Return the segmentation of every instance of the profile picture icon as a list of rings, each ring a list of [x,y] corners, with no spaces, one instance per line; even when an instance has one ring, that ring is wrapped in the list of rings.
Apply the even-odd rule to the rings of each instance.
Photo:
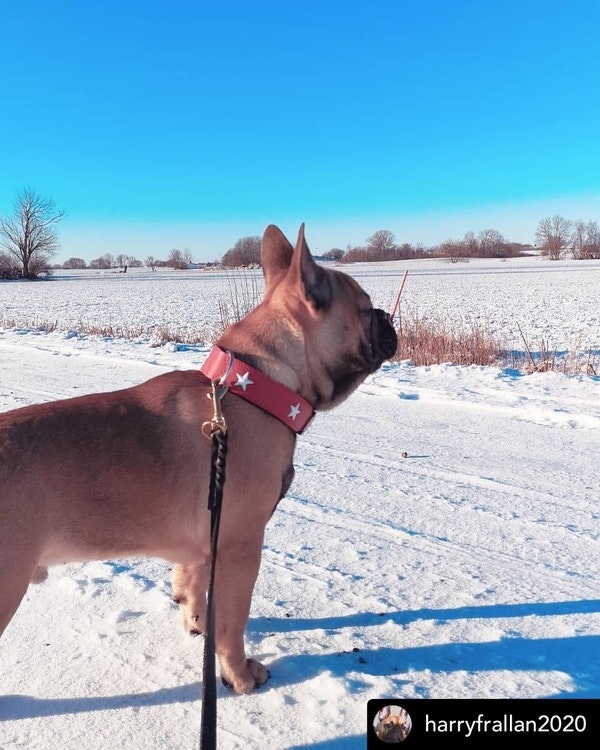
[[[375,733],[379,740],[389,744],[395,744],[403,742],[410,733],[412,726],[412,721],[410,716],[406,710],[400,706],[396,705],[388,705],[377,712],[373,722],[373,726]]]

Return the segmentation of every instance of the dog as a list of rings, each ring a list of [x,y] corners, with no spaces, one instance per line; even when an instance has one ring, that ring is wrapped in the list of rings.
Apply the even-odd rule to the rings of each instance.
[[[379,712],[378,717],[380,722],[376,732],[377,737],[382,741],[391,744],[400,743],[408,736],[411,727],[410,720],[404,709],[400,709],[400,713],[391,713],[391,707],[387,706]]]
[[[302,223],[295,249],[275,225],[266,228],[261,243],[261,261],[265,282],[264,298],[248,315],[225,330],[216,345],[215,378],[196,371],[172,371],[127,389],[29,406],[0,414],[0,635],[7,626],[31,582],[44,581],[49,564],[133,556],[161,557],[173,563],[173,599],[180,607],[185,629],[193,634],[203,633],[206,626],[206,599],[210,562],[210,519],[207,504],[211,446],[202,427],[213,411],[210,380],[218,380],[228,389],[220,403],[227,426],[228,453],[215,577],[215,649],[223,682],[239,694],[247,693],[266,682],[270,674],[261,663],[245,655],[244,636],[253,590],[259,570],[265,525],[290,486],[295,472],[292,463],[298,424],[305,425],[308,412],[330,409],[345,399],[396,350],[397,337],[388,315],[374,308],[367,293],[348,274],[316,264],[307,246]],[[268,401],[272,393],[288,401],[275,416]],[[264,404],[247,400],[260,379]]]

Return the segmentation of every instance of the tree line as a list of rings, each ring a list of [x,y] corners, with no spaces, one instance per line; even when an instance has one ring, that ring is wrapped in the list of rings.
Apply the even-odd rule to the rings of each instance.
[[[88,263],[83,258],[75,257],[67,259],[60,267],[67,269],[120,269],[124,273],[130,268],[141,267],[145,266],[154,270],[161,267],[169,267],[175,269],[187,269],[192,263],[191,252],[187,248],[183,251],[176,249],[171,250],[166,260],[158,259],[151,255],[146,257],[145,261],[139,260],[133,256],[125,254],[114,255],[110,253],[106,253]]]
[[[559,215],[540,219],[536,232],[536,247],[507,240],[497,229],[485,229],[479,233],[467,232],[462,239],[449,239],[428,248],[422,244],[398,243],[392,231],[382,229],[375,232],[360,246],[348,245],[346,249],[333,248],[322,255],[323,259],[344,263],[401,260],[431,257],[446,258],[453,261],[475,257],[492,258],[506,258],[538,252],[552,260],[561,260],[569,255],[575,259],[600,259],[600,227],[597,221],[591,220],[572,221]],[[15,202],[12,215],[0,218],[0,278],[35,278],[52,270],[51,261],[59,249],[58,225],[66,213],[57,209],[53,200],[45,198],[28,188],[20,192]],[[189,268],[193,260],[189,250],[172,249],[165,261],[148,255],[143,263],[132,256],[121,254],[115,256],[107,253],[87,263],[83,258],[71,257],[61,267],[67,269],[103,269],[118,268],[125,273],[129,268],[145,266],[154,270],[159,267],[182,269]],[[260,236],[248,236],[239,239],[222,257],[220,261],[207,265],[229,267],[260,267]]]
[[[368,237],[364,245],[358,246],[348,245],[346,249],[334,248],[322,254],[321,258],[342,263],[367,262],[378,262],[436,257],[456,262],[461,259],[476,258],[507,258],[536,253],[554,260],[564,259],[569,254],[575,259],[600,259],[600,228],[597,221],[572,221],[558,215],[540,220],[536,232],[537,246],[507,240],[498,230],[491,228],[485,229],[476,234],[470,230],[460,239],[449,239],[427,248],[424,244],[397,243],[393,232],[386,230],[378,230]],[[251,267],[260,265],[260,236],[249,236],[240,239],[221,259],[221,264],[226,267]]]
[[[541,253],[553,260],[559,260],[565,257],[570,253],[574,259],[600,259],[600,227],[597,221],[590,220],[586,221],[582,220],[572,221],[558,215],[540,220],[536,233],[536,238],[540,245]]]

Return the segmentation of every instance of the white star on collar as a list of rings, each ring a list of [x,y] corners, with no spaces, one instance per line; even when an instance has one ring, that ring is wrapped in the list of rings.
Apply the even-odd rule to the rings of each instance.
[[[296,417],[299,415],[300,411],[300,403],[298,403],[298,404],[290,406],[290,411],[288,415],[287,416],[293,420],[291,421],[295,421]]]
[[[250,372],[246,372],[246,373],[242,375],[236,373],[237,381],[234,385],[237,387],[241,387],[245,393],[248,386],[254,384],[254,382],[250,380],[249,373]]]

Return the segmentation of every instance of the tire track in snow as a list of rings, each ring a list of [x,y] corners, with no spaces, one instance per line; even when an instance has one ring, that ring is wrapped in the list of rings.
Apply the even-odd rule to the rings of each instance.
[[[442,407],[471,411],[502,414],[512,419],[538,424],[565,427],[576,429],[600,429],[600,401],[583,397],[575,402],[565,403],[557,406],[555,397],[536,392],[534,404],[529,395],[507,389],[500,391],[504,397],[504,402],[499,401],[499,391],[482,385],[476,390],[465,391],[462,385],[458,386],[454,397],[448,397],[447,390],[443,395],[433,389],[419,387],[402,389],[403,383],[396,378],[376,375],[360,387],[359,392],[366,396],[424,402]]]
[[[464,472],[437,468],[362,452],[337,449],[327,445],[303,439],[309,460],[297,464],[296,493],[289,494],[276,513],[287,513],[287,520],[300,528],[307,522],[320,529],[319,538],[323,544],[350,536],[376,551],[376,557],[393,548],[403,557],[402,564],[408,577],[422,565],[439,568],[441,575],[447,575],[446,559],[458,560],[461,568],[483,571],[480,577],[495,578],[494,569],[510,570],[510,578],[522,579],[525,570],[532,590],[549,576],[556,579],[557,589],[568,594],[574,581],[587,578],[590,567],[596,567],[599,555],[597,513],[590,518],[589,509],[569,509],[571,524],[564,520],[565,508],[558,498],[550,500],[548,494],[530,487]],[[410,497],[409,510],[399,518],[379,517],[375,503],[367,526],[364,521],[365,507],[354,513],[348,498],[356,494],[356,481],[361,482],[361,463],[378,466],[385,472],[384,486],[373,486],[373,471],[366,471],[368,494],[384,498],[383,504],[407,508],[406,499]],[[417,510],[420,502],[435,503],[440,510],[441,523],[436,527],[424,526]],[[330,479],[322,477],[319,454],[337,457],[339,463]],[[331,575],[329,567],[315,567],[310,574],[319,582]],[[514,546],[503,542],[507,537],[524,539],[518,553],[506,552]],[[489,533],[481,534],[483,513]],[[515,512],[514,498],[526,504]],[[469,524],[469,515],[477,513],[477,524]],[[433,482],[437,492],[432,495],[429,490]],[[302,489],[304,475],[308,491]],[[313,475],[318,475],[321,479],[315,484]],[[371,570],[366,575],[371,577],[377,571]],[[334,503],[328,503],[328,491]],[[425,517],[432,517],[430,507]],[[556,547],[562,551],[557,559]],[[578,528],[577,536],[571,535]]]
[[[347,472],[339,472],[339,479],[346,479],[350,473],[357,474],[357,465],[376,466],[391,473],[383,490],[387,493],[398,492],[398,485],[407,486],[410,480],[415,487],[422,487],[431,479],[440,487],[473,488],[497,495],[508,496],[510,504],[501,503],[495,508],[489,501],[483,510],[502,519],[520,518],[524,513],[517,511],[514,501],[518,499],[519,504],[528,503],[527,509],[534,505],[543,508],[544,513],[554,519],[545,518],[543,522],[558,529],[565,528],[564,520],[565,508],[564,494],[559,487],[560,497],[554,498],[549,488],[543,491],[504,479],[483,476],[461,470],[455,470],[447,467],[439,468],[423,461],[408,458],[401,461],[389,456],[382,456],[326,446],[319,442],[310,442],[311,456],[318,454],[337,457],[348,466]],[[569,504],[568,509],[572,527],[577,526],[581,529],[587,527],[586,531],[592,540],[598,540],[600,514],[593,496],[595,488],[589,487],[589,498],[578,497],[582,507]],[[312,459],[299,465],[299,470],[310,472],[320,472],[318,465]],[[452,504],[453,498],[462,493],[452,492],[440,498]],[[396,481],[398,475],[401,481]]]
[[[531,560],[525,555],[517,555],[504,551],[501,546],[493,550],[484,538],[476,542],[461,537],[455,542],[451,536],[441,536],[404,526],[389,526],[391,524],[372,520],[367,534],[381,546],[382,541],[396,546],[398,550],[406,546],[419,545],[420,554],[433,558],[442,558],[460,559],[469,563],[475,560],[484,561],[488,564],[500,563],[504,566],[509,564],[521,575],[525,566],[531,565]],[[311,502],[297,498],[287,498],[295,501],[294,508],[285,510],[289,517],[294,517],[303,521],[313,521],[328,529],[327,536],[333,539],[351,530],[364,542],[366,537],[364,519],[359,516],[353,517],[349,512],[336,511],[323,514],[322,509]],[[561,567],[555,567],[543,564],[545,574],[551,571],[571,578],[570,574]],[[597,551],[597,545],[593,544],[590,550],[590,557],[594,558]],[[340,521],[332,519],[336,515]]]

